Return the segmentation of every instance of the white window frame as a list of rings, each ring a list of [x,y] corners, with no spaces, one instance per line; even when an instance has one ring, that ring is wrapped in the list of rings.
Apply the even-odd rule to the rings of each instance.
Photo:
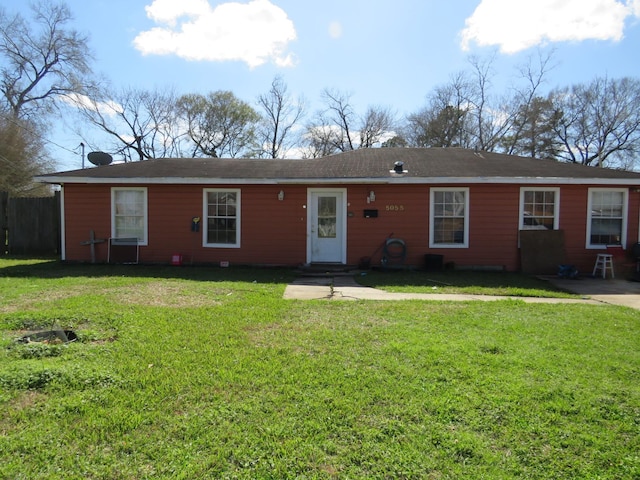
[[[437,249],[440,248],[469,248],[469,219],[470,213],[469,208],[470,202],[469,187],[435,187],[430,189],[430,193],[429,244],[429,248]],[[435,243],[435,202],[434,200],[435,194],[441,192],[463,192],[465,197],[464,229],[463,242],[461,243]]]
[[[554,217],[553,230],[559,230],[560,196],[560,187],[542,187],[538,188],[534,187],[521,187],[520,194],[519,223],[519,230],[537,230],[536,226],[529,226],[524,224],[524,216],[525,194],[528,192],[554,192]]]
[[[138,238],[138,246],[148,246],[148,191],[146,187],[111,187],[111,237],[114,238],[131,238],[130,237],[119,235],[116,229],[116,193],[123,191],[133,191],[142,192],[143,196],[143,238]]]
[[[598,192],[611,192],[622,193],[623,202],[622,209],[621,245],[624,250],[626,247],[628,220],[628,189],[622,188],[588,188],[588,195],[587,219],[586,232],[586,249],[604,249],[608,246],[604,244],[592,244],[591,241],[592,216],[593,206],[593,193]]]
[[[203,190],[203,199],[202,232],[203,247],[214,248],[240,248],[241,244],[241,190],[234,188],[208,188]],[[230,243],[207,243],[208,237],[208,194],[217,192],[232,193],[236,193],[236,242],[232,244]]]

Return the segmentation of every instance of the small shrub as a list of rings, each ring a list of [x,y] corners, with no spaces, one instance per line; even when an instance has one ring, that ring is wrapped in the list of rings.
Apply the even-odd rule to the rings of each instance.
[[[116,385],[120,383],[119,378],[110,372],[94,370],[92,371],[84,371],[74,368],[35,368],[32,366],[27,366],[8,372],[0,372],[0,386],[6,389],[21,390],[40,390],[50,387],[54,387],[63,389],[84,390],[88,388],[109,387]]]
[[[7,389],[24,390],[35,390],[44,388],[52,382],[55,378],[59,376],[59,373],[51,369],[46,368],[38,370],[24,369],[19,369],[12,372],[8,372],[0,373],[0,386],[1,386]]]
[[[60,344],[53,344],[41,342],[30,342],[32,343],[20,344],[16,344],[11,350],[12,355],[21,359],[35,359],[61,356],[65,352],[65,347]]]

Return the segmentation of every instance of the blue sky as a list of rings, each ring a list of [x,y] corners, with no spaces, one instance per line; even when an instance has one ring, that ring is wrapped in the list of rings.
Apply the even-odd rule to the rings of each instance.
[[[324,88],[335,88],[350,94],[355,109],[362,114],[368,105],[388,106],[401,117],[424,106],[427,93],[450,80],[452,74],[469,68],[469,55],[487,57],[495,52],[494,68],[496,88],[506,88],[517,79],[517,66],[527,62],[527,58],[553,50],[553,68],[547,76],[546,89],[586,82],[599,75],[640,77],[640,0],[250,0],[225,1],[203,0],[66,0],[75,18],[73,27],[88,34],[95,57],[94,70],[110,79],[114,87],[156,88],[173,87],[179,94],[227,90],[253,105],[257,96],[268,91],[274,76],[281,75],[292,94],[305,96],[311,112],[320,107],[320,94]],[[81,167],[81,157],[71,153],[83,139],[62,122],[52,137],[51,152],[62,170]],[[29,13],[25,0],[5,0],[7,11]]]

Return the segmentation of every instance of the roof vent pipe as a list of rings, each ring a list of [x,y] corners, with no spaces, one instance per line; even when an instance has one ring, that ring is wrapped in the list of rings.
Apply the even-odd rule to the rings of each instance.
[[[404,167],[404,165],[402,161],[396,161],[394,165],[394,169],[395,173],[397,173],[402,174],[404,171],[403,165]]]

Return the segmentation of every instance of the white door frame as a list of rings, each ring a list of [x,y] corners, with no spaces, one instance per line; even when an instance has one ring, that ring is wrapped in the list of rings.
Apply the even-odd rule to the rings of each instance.
[[[314,201],[315,196],[319,194],[334,194],[338,196],[337,215],[337,233],[340,244],[340,251],[338,257],[326,263],[337,263],[346,264],[347,252],[347,188],[308,188],[307,193],[307,265],[316,262],[313,255],[313,245],[315,232],[314,229],[314,223],[317,216],[317,205]]]

